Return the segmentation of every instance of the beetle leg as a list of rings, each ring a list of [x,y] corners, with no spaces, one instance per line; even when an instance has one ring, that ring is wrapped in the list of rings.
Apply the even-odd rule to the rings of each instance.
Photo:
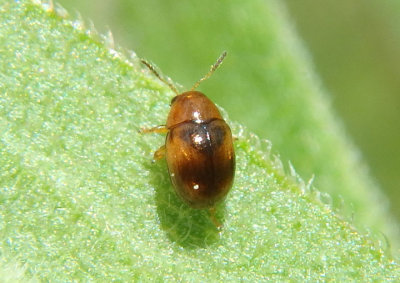
[[[211,207],[210,209],[209,207],[209,211],[211,220],[216,227],[217,229],[221,229],[223,225],[222,224],[216,217],[216,211],[215,207]]]
[[[164,125],[160,125],[162,126],[157,126],[152,128],[144,129],[140,129],[140,133],[159,133],[163,134],[168,133],[169,129]]]
[[[159,133],[163,134],[164,133],[168,133],[169,129],[164,125],[146,129],[140,129],[139,133]],[[153,162],[154,162],[161,159],[165,156],[166,149],[165,145],[163,145],[156,151],[155,152],[153,158]]]
[[[159,149],[155,151],[153,158],[153,162],[154,162],[161,159],[165,157],[166,149],[165,145],[164,145],[159,148]]]

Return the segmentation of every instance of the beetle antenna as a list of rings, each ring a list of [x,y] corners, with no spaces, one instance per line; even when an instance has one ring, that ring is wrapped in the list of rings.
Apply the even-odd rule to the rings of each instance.
[[[169,86],[172,91],[179,95],[179,93],[175,86],[170,82],[161,77],[160,75],[155,69],[152,65],[143,59],[141,59],[141,62],[148,67],[149,70],[161,81]]]
[[[210,77],[219,66],[220,66],[227,54],[227,53],[228,52],[224,51],[217,60],[215,64],[211,66],[211,67],[208,73],[198,81],[195,83],[191,89],[191,91],[195,90],[201,83],[202,82]]]

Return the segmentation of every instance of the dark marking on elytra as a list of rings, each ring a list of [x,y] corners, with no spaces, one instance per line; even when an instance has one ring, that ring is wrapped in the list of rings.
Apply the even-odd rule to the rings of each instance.
[[[171,108],[164,128],[157,127],[144,132],[167,132],[165,144],[157,153],[157,159],[161,153],[165,153],[170,178],[177,193],[187,203],[194,208],[208,208],[214,223],[217,227],[221,227],[215,217],[215,205],[227,195],[233,183],[235,168],[235,155],[231,130],[224,120],[215,104],[201,92],[195,90],[199,84],[210,76],[222,62],[226,55],[225,51],[218,59],[207,74],[202,78],[188,91],[179,93],[175,86],[162,78],[148,62],[142,61],[158,78],[166,83],[177,94],[171,101]]]

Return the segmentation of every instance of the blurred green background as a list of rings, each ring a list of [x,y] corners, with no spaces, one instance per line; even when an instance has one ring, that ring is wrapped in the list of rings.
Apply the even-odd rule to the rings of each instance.
[[[332,96],[334,107],[344,121],[347,131],[360,149],[371,169],[372,175],[376,177],[384,190],[391,200],[391,208],[396,217],[400,220],[400,147],[400,16],[400,1],[336,1],[332,0],[324,1],[302,0],[304,1],[286,1],[290,14],[314,61],[318,73],[322,78],[324,86]]]
[[[396,1],[336,1],[330,0],[321,2],[308,0],[291,1],[286,1],[290,19],[302,38],[324,87],[331,95],[334,107],[341,117],[349,134],[358,146],[376,178],[391,200],[391,208],[396,217],[400,220],[400,193],[398,189],[400,178],[400,151],[398,147],[400,143],[400,81],[398,77],[400,66],[400,3]],[[196,37],[196,26],[192,27],[193,41],[183,46],[173,38],[176,30],[176,37],[183,28],[174,18],[177,7],[170,8],[165,1],[145,0],[109,0],[95,1],[61,0],[59,1],[73,16],[75,11],[79,11],[85,20],[92,19],[97,29],[103,33],[109,28],[112,32],[116,43],[137,52],[139,56],[152,60],[175,81],[182,83],[187,88],[204,73],[222,50],[210,51],[210,57],[206,63],[201,56],[196,57],[196,48],[205,48],[208,38]],[[228,107],[223,106],[229,110],[233,119],[239,120],[252,128],[252,120],[258,120],[263,113],[251,113],[240,105]],[[181,61],[188,57],[193,59],[190,63],[196,66],[204,66],[195,74],[188,72],[182,67],[188,63]],[[202,24],[217,28],[218,23],[204,21]],[[244,115],[243,111],[249,112],[250,120],[239,119]],[[173,24],[163,25],[163,21],[169,21],[168,16]],[[225,62],[225,64],[238,64],[243,62]],[[179,1],[180,6],[188,5],[183,1]],[[206,84],[213,84],[216,80],[211,80]],[[222,37],[219,45],[224,46]],[[223,80],[223,74],[217,80]],[[213,37],[214,42],[220,40]],[[170,9],[170,14],[165,14]]]

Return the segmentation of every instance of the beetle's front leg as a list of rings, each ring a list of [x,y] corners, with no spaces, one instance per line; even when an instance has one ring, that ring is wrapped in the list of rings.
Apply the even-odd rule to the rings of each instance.
[[[160,125],[162,126],[157,126],[152,128],[144,129],[140,129],[140,133],[157,133],[164,134],[168,133],[169,129],[164,125]]]

